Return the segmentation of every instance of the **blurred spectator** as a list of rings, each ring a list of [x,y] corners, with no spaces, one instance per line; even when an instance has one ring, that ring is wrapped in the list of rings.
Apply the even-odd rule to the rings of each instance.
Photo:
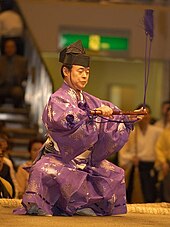
[[[16,179],[16,175],[12,161],[9,159],[8,150],[9,143],[8,141],[8,137],[4,134],[1,133],[0,136],[0,148],[3,153],[3,163],[6,164],[9,168],[10,172],[10,176],[12,180],[14,186],[13,191],[14,194],[16,198],[18,195],[18,184]]]
[[[12,198],[12,194],[13,192],[12,187],[9,182],[4,179],[5,178],[0,177],[0,198]],[[1,156],[0,158],[1,160]]]
[[[168,101],[164,101],[161,106],[161,118],[157,121],[156,121],[155,125],[159,127],[164,128],[168,127],[167,122],[167,115],[166,117],[167,110],[170,106],[170,100],[166,100]]]
[[[160,188],[161,189],[160,192],[161,201],[163,201],[170,202],[170,127],[168,127],[164,129],[164,130],[161,134],[157,142],[156,147],[156,167],[160,170],[159,174]],[[167,113],[167,123],[170,123],[170,108],[168,108]]]
[[[19,198],[22,198],[23,193],[24,193],[27,186],[27,184],[29,176],[29,172],[27,170],[32,164],[35,159],[39,153],[40,149],[42,146],[44,141],[40,138],[36,138],[31,140],[30,140],[28,148],[28,150],[30,154],[30,160],[26,162],[19,166],[17,171],[16,176],[19,186],[19,192],[18,194]]]
[[[156,172],[154,168],[155,162],[155,147],[158,137],[162,131],[162,129],[150,124],[150,115],[151,111],[149,106],[147,104],[146,107],[148,114],[139,122],[135,126],[134,130],[131,134],[129,140],[119,153],[119,162],[120,166],[124,168],[128,174],[127,191],[127,199],[128,203],[135,202],[142,202],[140,201],[133,201],[132,198],[134,191],[134,186],[139,177],[140,183],[140,188],[138,185],[138,190],[142,189],[142,195],[144,202],[149,203],[155,202],[157,197],[157,193],[156,184],[157,176]],[[143,106],[141,105],[136,109],[139,109]],[[135,199],[141,199],[140,197]]]
[[[14,184],[11,177],[10,172],[10,168],[4,161],[4,153],[0,147],[0,177],[2,178],[0,182],[1,184],[1,195],[0,197],[10,197],[5,189],[6,189],[6,188],[3,183],[2,179],[4,179],[8,182],[9,182],[12,187],[12,196],[14,199],[15,193],[15,189]]]
[[[13,1],[9,0],[2,0],[0,3],[1,10],[0,17],[0,28],[1,46],[1,54],[4,54],[4,44],[7,38],[8,39],[12,39],[15,41],[17,49],[17,54],[22,55],[24,55],[24,37],[23,39],[24,33],[24,28],[23,21],[21,17],[14,9],[13,4],[14,6]]]
[[[1,104],[5,103],[7,98],[11,99],[15,107],[22,107],[24,103],[24,98],[25,88],[27,77],[27,61],[25,57],[17,55],[16,52],[16,46],[14,41],[12,40],[7,40],[5,43],[5,54],[1,56],[0,57],[0,104]]]

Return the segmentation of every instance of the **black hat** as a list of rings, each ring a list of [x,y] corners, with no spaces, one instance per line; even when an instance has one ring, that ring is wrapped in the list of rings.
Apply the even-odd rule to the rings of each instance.
[[[62,64],[76,65],[80,65],[85,67],[89,67],[90,61],[90,57],[86,55],[85,50],[82,44],[81,40],[76,41],[78,42],[73,43],[61,51],[59,57],[59,62],[64,63]]]

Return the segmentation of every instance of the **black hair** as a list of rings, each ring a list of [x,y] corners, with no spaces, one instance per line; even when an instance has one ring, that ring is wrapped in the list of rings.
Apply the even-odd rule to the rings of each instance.
[[[14,4],[13,0],[0,0],[0,5],[1,11],[12,10],[14,9]]]
[[[61,68],[61,73],[63,80],[65,77],[63,72],[63,68],[66,67],[70,72],[72,68],[72,65],[64,64],[63,64]]]
[[[170,104],[170,100],[166,100],[162,102],[162,106],[167,105],[165,104]]]
[[[0,139],[6,140],[8,143],[9,139],[8,136],[4,133],[0,133]]]

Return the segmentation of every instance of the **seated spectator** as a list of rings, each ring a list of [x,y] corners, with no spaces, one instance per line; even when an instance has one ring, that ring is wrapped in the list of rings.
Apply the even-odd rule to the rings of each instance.
[[[5,1],[0,1],[1,12],[0,15],[0,29],[1,47],[1,54],[4,54],[4,44],[7,38],[8,39],[12,39],[16,42],[17,50],[17,54],[22,55],[24,55],[24,26],[23,21],[21,17],[15,10],[13,1],[9,0],[3,0]]]
[[[16,175],[13,164],[9,157],[8,150],[9,143],[8,141],[8,137],[4,134],[0,134],[0,148],[3,153],[3,163],[7,165],[9,168],[10,172],[10,176],[14,185],[14,194],[16,198],[18,195],[18,184],[16,178],[16,176],[14,175]]]
[[[1,177],[0,178],[0,198],[12,198],[12,194],[13,192],[12,187],[9,182],[4,179]]]
[[[29,173],[26,169],[30,167],[37,156],[39,152],[39,151],[43,144],[43,140],[38,138],[37,138],[30,140],[28,148],[28,150],[30,154],[30,160],[26,162],[19,166],[16,174],[16,178],[18,182],[19,187],[19,191],[18,196],[20,199],[24,193],[27,186],[28,179],[29,177]]]
[[[5,180],[11,185],[12,189],[12,195],[11,197],[7,190],[7,189],[4,184],[2,180],[0,180],[0,189],[1,187],[0,193],[1,193],[0,197],[6,197],[8,198],[13,197],[14,199],[15,193],[15,189],[14,184],[11,177],[10,172],[10,167],[5,163],[3,157],[4,159],[4,153],[0,147],[0,177]]]
[[[5,54],[2,56],[0,56],[0,103],[1,105],[6,102],[7,97],[10,101],[11,99],[14,106],[15,107],[21,107],[24,103],[25,84],[27,79],[27,61],[25,57],[17,55],[16,52],[16,46],[14,41],[9,39],[5,43]]]

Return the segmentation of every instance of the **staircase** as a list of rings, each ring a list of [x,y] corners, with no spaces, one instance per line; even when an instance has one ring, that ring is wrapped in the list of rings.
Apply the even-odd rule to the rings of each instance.
[[[38,133],[38,128],[37,126],[32,124],[30,117],[30,110],[29,106],[27,106],[23,108],[14,108],[12,105],[8,104],[0,107],[0,133],[4,133],[8,136],[9,140],[9,154],[11,157],[13,161],[16,168],[23,162],[27,160],[29,158],[28,145],[30,139],[35,137]]]

